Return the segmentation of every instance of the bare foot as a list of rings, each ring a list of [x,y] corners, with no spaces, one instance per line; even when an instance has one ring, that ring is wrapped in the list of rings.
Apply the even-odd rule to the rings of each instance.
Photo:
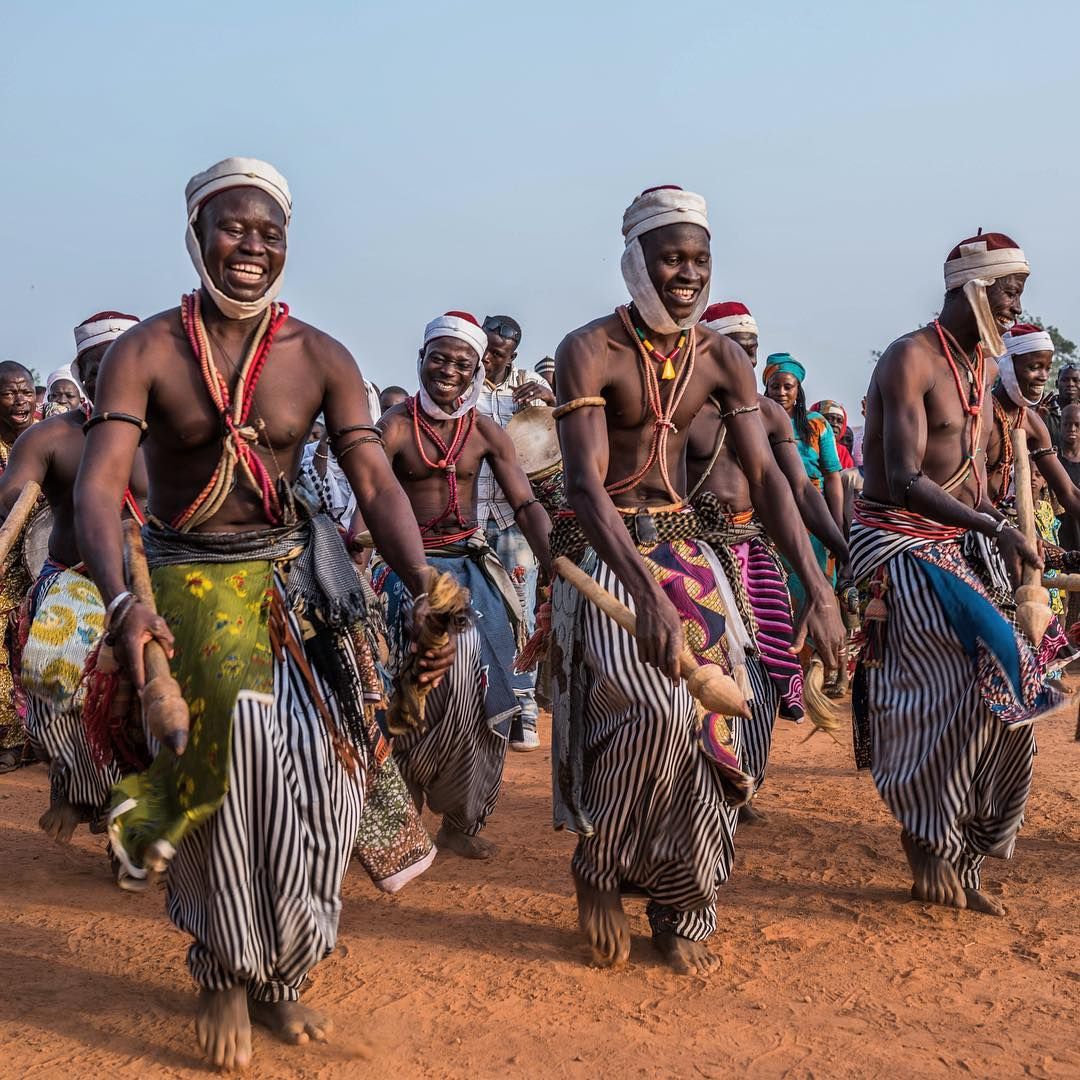
[[[76,828],[82,819],[82,814],[75,806],[66,800],[60,798],[39,818],[39,827],[53,840],[59,843],[65,843],[69,842]]]
[[[443,822],[437,835],[435,842],[437,848],[451,851],[465,858],[477,860],[487,860],[493,858],[499,848],[493,843],[476,836],[469,836]]]
[[[752,803],[748,803],[738,808],[738,823],[741,825],[762,825],[768,822],[768,818],[754,807]]]
[[[967,898],[956,871],[947,861],[932,855],[924,849],[905,831],[901,835],[902,844],[914,877],[911,895],[917,900],[963,909],[967,907]]]
[[[265,1027],[280,1040],[295,1045],[303,1045],[310,1041],[326,1042],[333,1029],[333,1024],[323,1015],[297,1002],[265,1003],[251,1000],[249,1004],[252,1020]]]
[[[246,991],[240,986],[221,991],[200,991],[195,1027],[199,1044],[209,1062],[220,1068],[243,1070],[251,1063],[251,1032]]]
[[[670,932],[662,932],[655,935],[653,939],[655,945],[670,967],[678,974],[707,976],[720,966],[720,958],[711,952],[704,942],[695,942]]]
[[[589,942],[593,962],[602,967],[622,968],[626,963],[630,952],[630,934],[628,921],[622,907],[618,892],[603,892],[592,888],[575,877],[579,914],[579,925]]]
[[[1004,915],[1005,909],[998,901],[977,889],[965,887],[964,892],[967,902],[967,909],[999,917]]]

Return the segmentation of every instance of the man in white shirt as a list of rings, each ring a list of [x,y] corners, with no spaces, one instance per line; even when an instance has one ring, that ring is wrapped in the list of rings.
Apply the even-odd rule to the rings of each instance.
[[[487,376],[476,407],[478,412],[492,418],[504,429],[516,411],[528,405],[555,405],[555,397],[548,383],[539,375],[514,365],[522,331],[516,320],[506,315],[491,315],[484,320],[483,328],[488,338],[488,351],[483,360]],[[520,596],[529,633],[533,630],[538,566],[529,544],[515,523],[513,512],[485,462],[478,478],[477,501],[477,519],[488,543],[510,575]],[[513,750],[523,752],[538,749],[540,744],[536,729],[538,712],[534,685],[522,699],[522,712],[511,731],[510,745]]]

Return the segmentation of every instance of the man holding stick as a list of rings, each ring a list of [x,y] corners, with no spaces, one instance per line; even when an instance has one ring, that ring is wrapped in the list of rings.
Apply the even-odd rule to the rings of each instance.
[[[552,535],[552,553],[571,557],[594,581],[636,611],[636,639],[588,604],[564,581],[555,582],[552,599],[556,825],[579,833],[573,862],[580,921],[597,964],[619,966],[629,958],[630,935],[620,893],[645,893],[655,945],[676,972],[706,974],[718,963],[704,944],[716,927],[715,895],[731,869],[735,808],[751,794],[752,781],[740,768],[737,712],[700,714],[679,673],[684,640],[698,662],[739,674],[750,642],[743,621],[752,619],[728,544],[731,521],[714,505],[695,511],[684,505],[686,430],[711,393],[717,397],[765,527],[797,554],[814,592],[794,644],[797,649],[810,631],[827,662],[835,666],[843,634],[834,600],[814,564],[787,482],[776,465],[760,421],[753,373],[738,345],[696,324],[706,307],[711,269],[710,239],[703,198],[676,188],[656,188],[639,195],[624,215],[623,275],[634,303],[568,334],[556,355],[560,433],[570,510],[558,516]]]
[[[869,389],[864,444],[865,490],[856,503],[851,537],[852,573],[864,586],[864,638],[854,688],[857,759],[871,768],[880,794],[902,826],[901,841],[913,875],[912,896],[919,900],[1001,915],[1001,904],[980,889],[984,857],[1010,858],[1030,790],[1034,739],[1031,721],[1056,703],[1060,695],[1045,686],[1036,652],[1012,622],[1014,613],[995,604],[994,581],[1020,579],[1020,566],[1042,567],[1034,543],[992,509],[986,494],[985,452],[993,422],[992,387],[998,366],[983,353],[1004,354],[1001,332],[1018,317],[1029,267],[1022,251],[1007,235],[991,233],[968,238],[952,250],[945,263],[945,299],[939,319],[892,342],[876,366]]]
[[[394,479],[370,416],[362,376],[344,346],[295,318],[276,299],[282,283],[291,199],[286,181],[271,165],[252,159],[227,159],[192,179],[187,188],[187,246],[203,285],[180,305],[143,322],[111,348],[103,366],[75,501],[79,545],[106,604],[105,626],[137,688],[144,682],[143,648],[151,638],[165,645],[191,711],[190,741],[180,757],[163,748],[148,773],[126,779],[116,791],[110,828],[115,850],[135,874],[167,864],[169,914],[193,938],[188,965],[201,990],[195,1030],[202,1050],[214,1065],[241,1068],[250,1061],[252,1019],[291,1044],[325,1039],[331,1025],[297,998],[306,974],[335,944],[343,877],[357,832],[372,754],[369,730],[371,698],[379,696],[358,579],[330,519],[298,520],[291,490],[308,432],[323,410],[332,447],[374,535],[418,598],[413,626],[426,623],[429,571],[407,499]],[[125,586],[119,505],[137,447],[143,439],[151,491],[146,541],[159,617]],[[437,681],[452,662],[453,645],[418,656],[419,681]]]

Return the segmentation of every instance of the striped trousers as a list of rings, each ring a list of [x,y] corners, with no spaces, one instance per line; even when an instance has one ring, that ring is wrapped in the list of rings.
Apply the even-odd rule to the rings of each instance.
[[[83,820],[92,821],[108,808],[111,788],[121,775],[115,761],[103,767],[94,760],[86,740],[82,716],[82,698],[78,697],[64,708],[28,689],[26,693],[27,707],[26,727],[33,747],[38,756],[48,759],[52,802],[62,798],[82,811]]]
[[[440,684],[427,697],[424,714],[430,726],[424,733],[414,732],[394,737],[394,757],[405,780],[413,788],[422,790],[431,810],[442,815],[447,826],[471,836],[479,833],[494,809],[502,783],[507,740],[490,729],[485,710],[485,671],[481,663],[480,637],[474,625],[458,637],[454,663]]]
[[[361,771],[351,777],[337,757],[297,664],[287,653],[275,664],[273,696],[242,692],[234,706],[228,792],[213,817],[183,839],[169,867],[167,901],[169,916],[178,928],[195,937],[187,955],[191,974],[202,989],[219,990],[243,984],[253,999],[265,1002],[294,1001],[309,970],[334,949],[341,905],[341,887],[360,822],[365,779]],[[320,694],[340,728],[343,722],[334,696],[314,671]],[[290,612],[291,630],[302,641],[295,616]]]
[[[697,745],[695,705],[683,682],[676,685],[655,669],[640,662],[635,639],[589,603],[581,606],[581,633],[587,680],[583,726],[584,771],[581,800],[596,828],[592,836],[580,835],[572,862],[573,874],[590,888],[606,891],[644,892],[649,898],[648,913],[653,932],[672,932],[691,940],[704,940],[716,930],[716,888],[728,878],[733,861],[736,812],[725,804],[716,770]],[[634,602],[613,571],[598,561],[592,577],[631,608]],[[741,726],[734,720],[735,752],[740,750]],[[557,581],[555,589],[571,588]]]
[[[747,657],[746,668],[754,694],[750,717],[741,721],[742,737],[741,763],[744,770],[754,778],[755,793],[762,786],[766,772],[780,695],[778,685],[771,677],[759,657]]]
[[[889,560],[888,610],[881,667],[863,666],[873,750],[872,773],[882,798],[908,834],[926,850],[954,865],[965,887],[978,888],[984,857],[1010,858],[1030,790],[1035,743],[1032,725],[1008,728],[985,707],[977,682],[976,669],[914,556],[902,552]]]

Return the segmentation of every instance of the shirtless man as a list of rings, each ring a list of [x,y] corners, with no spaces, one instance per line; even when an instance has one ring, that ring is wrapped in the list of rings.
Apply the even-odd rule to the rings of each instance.
[[[759,632],[755,643],[760,657],[747,666],[755,692],[750,717],[743,724],[743,768],[755,778],[755,792],[764,781],[775,715],[797,722],[803,720],[803,675],[799,660],[790,654],[793,635],[790,601],[775,547],[753,510],[749,484],[728,438],[719,405],[711,398],[693,420],[687,443],[687,482],[690,493],[710,493],[732,514],[745,538],[734,545]],[[757,395],[760,417],[776,460],[790,486],[805,527],[825,543],[843,567],[848,561],[848,548],[819,489],[810,481],[794,443],[789,417],[779,404],[762,394]],[[757,324],[742,303],[728,302],[709,306],[702,320],[705,325],[738,344],[754,367],[758,343]],[[739,822],[746,824],[764,820],[751,803],[740,809]],[[781,553],[794,563],[794,553],[781,549]]]
[[[264,161],[231,158],[219,163],[189,182],[187,246],[203,285],[176,306],[141,323],[111,347],[100,372],[96,408],[75,493],[78,544],[109,608],[105,625],[137,687],[144,682],[143,646],[153,637],[173,653],[172,668],[194,710],[191,738],[179,757],[163,748],[148,773],[126,778],[117,789],[110,826],[114,849],[135,875],[168,867],[168,906],[174,923],[195,938],[187,958],[200,992],[196,1030],[200,1047],[214,1065],[241,1068],[251,1060],[251,1019],[291,1044],[325,1039],[331,1025],[297,998],[307,972],[335,946],[342,880],[357,831],[371,754],[356,688],[371,658],[359,626],[365,615],[359,582],[329,518],[297,522],[290,493],[308,432],[323,410],[331,442],[376,540],[418,596],[431,576],[408,501],[394,478],[369,415],[364,381],[344,346],[274,303],[282,283],[291,200],[285,179]],[[154,521],[143,531],[160,617],[126,593],[119,507],[138,445],[143,438]],[[422,679],[436,682],[451,664],[453,648],[421,656]],[[414,611],[414,624],[422,627],[428,608],[422,601]]]
[[[514,657],[526,631],[514,582],[484,539],[477,522],[477,479],[485,462],[513,511],[514,519],[546,573],[550,573],[549,518],[534,496],[508,436],[497,422],[475,410],[485,374],[481,360],[487,349],[487,336],[469,313],[451,312],[427,324],[418,365],[419,393],[389,410],[380,420],[387,456],[413,507],[429,562],[439,572],[449,572],[470,591],[475,620],[458,639],[456,658],[447,678],[427,697],[425,718],[428,729],[394,737],[394,755],[420,806],[426,797],[429,808],[443,817],[436,845],[468,858],[486,859],[495,854],[495,846],[478,835],[493,810],[499,792],[510,728],[531,688],[533,679],[513,673]],[[388,624],[393,627],[411,604],[411,596],[397,573],[374,572],[376,588],[388,598]]]
[[[675,972],[706,974],[718,963],[704,943],[716,927],[715,890],[729,873],[733,852],[734,808],[749,798],[753,781],[739,768],[739,723],[709,712],[699,733],[698,712],[679,674],[678,656],[686,643],[698,659],[738,673],[750,643],[736,608],[739,576],[727,543],[732,530],[722,514],[682,513],[685,487],[684,449],[690,422],[712,394],[720,403],[756,505],[770,534],[795,553],[815,591],[793,646],[812,633],[828,663],[835,665],[843,634],[833,595],[816,571],[790,490],[774,460],[759,417],[755,384],[744,354],[733,342],[696,325],[706,305],[712,263],[704,199],[678,189],[664,188],[643,192],[624,214],[623,274],[634,303],[568,334],[556,352],[558,410],[568,501],[576,517],[561,518],[552,536],[552,553],[571,556],[602,586],[636,609],[636,641],[557,579],[552,591],[556,823],[579,833],[573,864],[581,925],[597,964],[622,965],[629,956],[630,936],[620,892],[645,892],[655,944]]]
[[[13,447],[7,468],[0,480],[0,516],[7,516],[27,481],[39,483],[52,515],[48,560],[31,592],[31,626],[21,660],[21,681],[27,696],[27,729],[38,757],[50,762],[51,805],[39,822],[49,837],[65,843],[81,821],[94,823],[107,807],[111,786],[121,776],[114,756],[102,747],[99,754],[111,760],[102,768],[88,745],[82,713],[86,692],[80,687],[86,660],[100,638],[105,609],[98,591],[87,578],[75,534],[73,491],[85,444],[83,425],[88,416],[80,407],[58,413],[33,426]],[[89,401],[93,400],[100,363],[110,344],[139,320],[117,312],[103,312],[91,317],[75,329],[77,355],[73,366]],[[139,513],[146,496],[146,472],[139,453],[125,497],[129,510]],[[76,404],[81,395],[75,386]]]
[[[21,537],[8,558],[7,569],[0,584],[0,775],[35,760],[30,752],[18,704],[11,651],[14,642],[17,613],[31,582],[22,560],[22,541]],[[0,476],[7,467],[12,447],[17,439],[35,423],[35,388],[32,374],[22,365],[13,361],[0,362]]]
[[[994,605],[983,578],[1002,574],[1002,558],[1016,581],[1021,563],[1042,567],[1041,558],[1020,532],[998,515],[983,511],[984,456],[993,421],[991,393],[998,366],[984,354],[1005,352],[999,333],[1017,319],[1029,268],[1022,251],[1006,235],[986,234],[965,240],[950,253],[945,265],[946,296],[938,320],[891,343],[876,366],[868,394],[864,447],[865,489],[856,506],[851,542],[853,574],[870,593],[863,615],[867,633],[855,679],[856,729],[868,741],[874,779],[885,802],[903,827],[901,839],[913,876],[912,896],[925,901],[1000,915],[1001,904],[980,890],[983,857],[1010,858],[1029,794],[1034,743],[1031,720],[1055,703],[1058,694],[1044,686],[1039,663],[1028,641]],[[973,533],[994,541],[980,546]]]

